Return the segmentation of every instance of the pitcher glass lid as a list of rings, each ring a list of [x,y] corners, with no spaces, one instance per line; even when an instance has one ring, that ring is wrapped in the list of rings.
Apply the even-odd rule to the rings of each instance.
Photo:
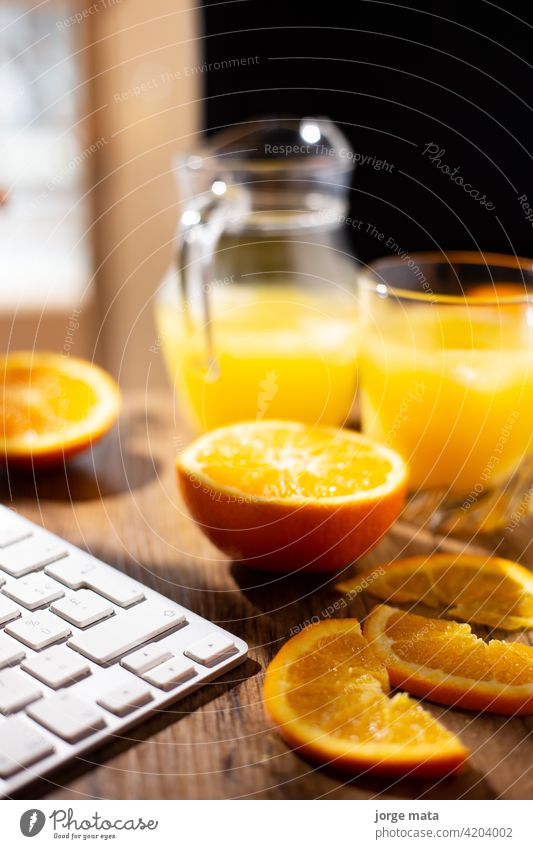
[[[333,122],[324,117],[262,117],[241,122],[238,126],[219,131],[207,139],[198,152],[186,158],[189,168],[212,171],[247,172],[248,179],[297,179],[343,185],[353,168],[353,151],[347,139]]]

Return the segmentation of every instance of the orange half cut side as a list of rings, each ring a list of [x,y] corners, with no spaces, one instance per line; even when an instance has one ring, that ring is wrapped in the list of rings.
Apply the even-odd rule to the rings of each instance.
[[[7,461],[15,465],[30,466],[45,466],[60,462],[66,457],[82,451],[105,434],[117,419],[120,403],[120,393],[115,381],[103,370],[90,362],[74,357],[54,353],[23,351],[6,355],[0,359],[1,392],[0,397],[1,422],[0,439],[0,452]]]
[[[375,545],[397,517],[403,506],[407,484],[407,466],[399,455],[362,434],[344,429],[316,428],[290,421],[263,420],[256,422],[244,422],[211,431],[194,441],[177,459],[177,474],[181,491],[189,511],[201,529],[218,548],[247,565],[283,571],[301,568],[310,571],[333,571],[347,565]]]

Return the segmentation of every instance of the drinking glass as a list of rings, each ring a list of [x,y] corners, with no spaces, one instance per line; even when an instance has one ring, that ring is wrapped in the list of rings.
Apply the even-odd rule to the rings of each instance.
[[[465,252],[402,255],[377,261],[362,278],[361,308],[365,327],[360,354],[362,429],[401,453],[409,463],[412,498],[406,516],[427,518],[433,527],[489,531],[509,524],[514,514],[527,515],[531,501],[533,474],[531,450],[533,402],[533,261],[504,255]]]

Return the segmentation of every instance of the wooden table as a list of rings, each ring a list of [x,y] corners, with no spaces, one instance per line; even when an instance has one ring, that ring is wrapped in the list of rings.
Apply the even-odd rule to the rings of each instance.
[[[430,782],[380,780],[362,777],[347,781],[326,770],[315,768],[289,749],[266,723],[260,699],[264,667],[290,634],[291,628],[323,612],[337,596],[322,578],[278,578],[233,566],[212,547],[185,515],[176,489],[173,458],[188,436],[173,417],[171,398],[166,394],[129,398],[117,429],[88,455],[73,461],[67,469],[38,476],[8,476],[0,480],[2,503],[12,503],[20,512],[177,601],[242,636],[250,644],[250,658],[244,665],[173,707],[148,719],[121,740],[116,740],[20,794],[24,798],[194,799],[199,798],[468,798],[531,798],[533,794],[531,719],[479,716],[428,705],[436,717],[445,714],[445,724],[460,734],[473,753],[466,771],[460,777]],[[407,553],[456,547],[462,543],[440,540],[420,529],[398,523],[368,560],[375,563],[401,550]],[[352,615],[362,616],[373,600],[362,595],[351,610]],[[522,549],[532,537],[531,527],[521,522]]]

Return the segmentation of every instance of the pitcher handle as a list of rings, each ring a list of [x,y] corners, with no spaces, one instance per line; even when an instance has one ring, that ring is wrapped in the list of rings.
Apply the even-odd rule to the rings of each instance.
[[[244,187],[233,187],[229,190],[222,181],[215,181],[209,191],[189,201],[186,209],[181,216],[178,232],[176,260],[181,299],[183,304],[185,322],[190,333],[194,330],[193,314],[191,308],[191,300],[195,287],[200,286],[201,310],[205,348],[205,362],[204,367],[210,380],[215,380],[218,376],[218,368],[215,355],[210,297],[210,291],[215,278],[214,259],[219,239],[230,222],[246,213],[248,206],[248,195]]]

